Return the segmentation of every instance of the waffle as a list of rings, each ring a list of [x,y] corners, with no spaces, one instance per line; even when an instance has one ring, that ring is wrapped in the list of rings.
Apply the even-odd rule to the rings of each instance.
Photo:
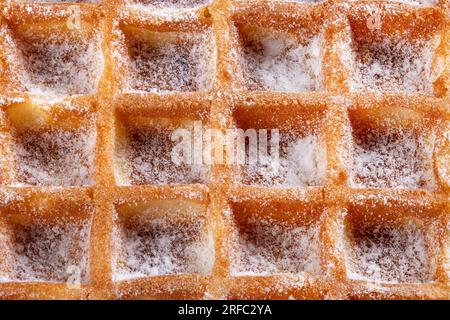
[[[5,299],[449,299],[449,230],[450,150],[448,1],[443,0],[286,2],[282,1],[174,0],[87,0],[74,3],[2,2],[0,32],[0,298]],[[269,163],[238,163],[221,161],[176,165],[169,160],[173,143],[169,133],[177,128],[193,129],[197,124],[214,129],[280,129],[280,169],[273,172]],[[220,143],[212,141],[211,150]]]

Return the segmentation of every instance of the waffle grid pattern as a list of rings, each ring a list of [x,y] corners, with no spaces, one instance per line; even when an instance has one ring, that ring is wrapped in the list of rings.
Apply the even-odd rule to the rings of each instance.
[[[32,3],[6,2],[1,5],[0,46],[1,87],[0,132],[0,185],[0,297],[4,299],[338,299],[449,299],[448,243],[450,120],[448,101],[448,2],[440,1],[428,6],[379,1],[335,1],[316,3],[218,0],[203,6],[176,13],[143,9],[115,0],[98,3]],[[203,183],[192,183],[191,175],[173,183],[155,183],[136,168],[117,156],[118,142],[139,140],[133,130],[147,130],[150,134],[185,124],[184,120],[198,120],[212,128],[277,128],[301,137],[314,133],[327,153],[323,181],[297,186],[278,187],[243,182],[245,167],[213,163]],[[440,39],[431,52],[430,76],[417,85],[402,84],[390,90],[363,90],[367,83],[352,72],[363,46],[362,39],[378,40],[368,27],[375,11],[381,36],[410,42]],[[252,78],[241,60],[252,43],[251,35],[270,31],[298,33],[301,45],[318,36],[321,55],[310,64],[321,64],[320,77],[298,90],[272,90],[270,86],[283,83],[283,79]],[[423,143],[399,157],[419,157],[409,173],[374,173],[384,184],[373,178],[373,173],[359,172],[353,160],[356,141],[363,131],[360,145],[376,143],[392,129],[411,133]],[[148,69],[155,83],[138,82],[149,77],[139,66],[140,54],[148,49],[141,42],[171,42],[179,33],[191,38],[193,33],[208,36],[200,37],[200,69],[186,71],[190,81],[164,82],[168,73],[174,80],[181,70],[164,65],[162,78],[157,78],[159,69]],[[245,265],[254,262],[238,256],[245,238],[264,256],[295,226],[307,234],[307,245],[312,246],[314,263],[299,266],[297,259],[305,259],[306,252],[286,266],[277,261],[275,270],[247,270]],[[361,267],[365,262],[374,267],[362,244],[367,241],[390,246],[376,237],[380,229],[384,236],[414,246],[403,248],[407,266],[387,273]],[[143,262],[132,251],[149,249],[122,243],[134,237],[158,240],[162,233],[175,241],[164,255],[181,255],[182,265],[160,267],[168,261],[163,256],[148,270],[141,270]],[[50,163],[55,143],[39,152],[24,142],[27,136],[42,137],[53,130],[66,132],[57,159],[65,166],[61,173],[50,169],[38,175],[32,170]],[[43,49],[36,44],[42,39],[51,39],[55,34],[66,35],[73,44],[54,60],[32,55],[62,44],[56,40]],[[74,273],[81,284],[72,282],[71,264],[41,253],[53,244],[26,244],[39,239],[70,245],[55,251],[79,265],[83,259],[85,268]],[[82,23],[75,31],[66,29],[76,7]],[[53,237],[35,235],[27,227],[53,230]],[[72,49],[80,59],[62,71],[57,64],[67,64]],[[141,219],[156,223],[136,232]],[[191,241],[197,243],[176,249],[177,242]],[[35,77],[48,66],[50,76]],[[400,264],[397,251],[389,263]],[[186,45],[187,50],[198,50],[195,42]],[[369,130],[374,143],[362,139]],[[66,151],[64,144],[67,140],[76,145]],[[393,84],[399,79],[395,77],[380,80]],[[137,69],[130,72],[129,59],[133,60]],[[417,179],[407,180],[419,171],[424,173]],[[29,159],[29,152],[38,159],[38,165]],[[259,234],[267,240],[253,240]],[[138,80],[129,78],[134,71]],[[195,250],[190,256],[182,251]],[[31,265],[21,270],[19,264]],[[214,71],[214,79],[206,78]],[[215,66],[207,64],[213,58]]]

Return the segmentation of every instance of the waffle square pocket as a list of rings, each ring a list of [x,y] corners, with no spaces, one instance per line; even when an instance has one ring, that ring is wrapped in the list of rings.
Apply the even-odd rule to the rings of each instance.
[[[435,176],[433,164],[433,158],[435,146],[436,132],[432,125],[432,120],[423,112],[398,106],[394,107],[375,105],[370,108],[362,107],[356,107],[349,110],[350,123],[352,130],[352,164],[350,184],[354,187],[369,188],[431,189],[435,187]]]
[[[302,205],[299,210],[295,210],[296,204],[286,204],[283,210],[276,210],[277,203],[263,205],[247,202],[232,203],[231,213],[235,228],[233,247],[231,258],[231,275],[236,276],[244,276],[248,275],[259,276],[268,276],[278,274],[292,274],[307,273],[313,275],[320,274],[320,217],[323,212],[323,208],[307,208],[308,213],[302,211]]]
[[[357,5],[346,14],[349,26],[344,29],[344,39],[341,48],[342,61],[348,73],[347,85],[351,92],[371,91],[376,92],[392,92],[415,93],[437,96],[443,96],[447,94],[446,79],[448,75],[445,68],[446,44],[445,17],[442,12],[432,7],[416,8],[406,6],[402,4],[372,4],[368,7]]]
[[[149,19],[128,19],[130,15],[124,15],[119,23],[119,27],[115,50],[124,57],[124,60],[118,60],[116,67],[123,71],[124,77],[118,80],[124,92],[147,93],[200,92],[210,91],[215,78],[216,54],[215,41],[208,18],[201,17],[194,20],[187,19],[182,22],[181,26],[174,25],[169,27],[156,25]]]
[[[50,105],[23,101],[25,102],[2,106],[3,130],[9,132],[2,135],[2,150],[4,157],[2,163],[5,167],[1,183],[10,186],[50,186],[71,187],[88,186],[94,184],[94,166],[96,147],[96,133],[95,116],[90,107],[85,105],[79,105],[75,102],[71,104],[54,104]]]
[[[206,218],[207,210],[205,206],[194,202],[177,200],[155,200],[147,203],[127,204],[116,206],[116,227],[114,233],[115,258],[113,279],[117,281],[141,277],[160,276],[174,274],[198,274],[207,275],[211,273],[211,269],[214,262],[214,250],[212,234],[208,230],[208,224]]]
[[[116,183],[120,185],[158,185],[207,184],[210,178],[210,166],[202,163],[198,164],[193,161],[193,143],[194,126],[202,121],[196,116],[179,118],[173,117],[150,117],[147,112],[131,112],[126,108],[122,108],[117,112],[116,123],[115,146],[115,171]],[[187,147],[192,157],[188,158],[178,159],[176,151],[181,139],[176,133],[181,131],[187,133],[189,138]]]
[[[444,254],[444,243],[441,236],[445,231],[446,227],[443,208],[442,204],[432,203],[425,206],[417,203],[409,204],[404,200],[388,199],[383,202],[362,197],[362,200],[352,201],[345,217],[345,248],[347,275],[352,280],[391,286],[426,283],[439,285],[443,280],[445,272],[443,268]]]
[[[336,261],[329,245],[330,227],[329,210],[321,197],[321,192],[317,189],[310,190],[305,193],[293,193],[286,190],[278,191],[248,187],[241,187],[234,190],[224,214],[226,218],[228,234],[225,241],[227,246],[230,281],[228,292],[228,299],[247,299],[251,297],[261,299],[323,299],[331,289],[326,280],[328,275],[332,273],[335,266],[331,261]],[[252,192],[255,196],[249,196]]]
[[[325,184],[327,168],[327,146],[324,137],[323,127],[326,120],[326,107],[324,103],[313,104],[294,101],[285,102],[289,105],[273,104],[256,104],[252,106],[237,106],[234,113],[235,126],[239,129],[237,133],[236,155],[245,150],[245,159],[238,164],[237,179],[240,184],[276,188],[321,186]]]
[[[30,7],[17,5],[9,10],[6,16],[6,24],[10,31],[11,41],[4,42],[4,53],[8,58],[11,81],[14,85],[13,90],[46,97],[63,98],[73,96],[96,94],[104,66],[101,34],[96,31],[100,22],[94,12],[88,9],[74,11],[67,7],[62,8],[54,14],[45,11],[45,7]]]
[[[48,195],[36,193],[12,195],[5,198],[2,192],[2,201],[0,209],[0,250],[2,254],[0,265],[0,282],[35,282],[66,283],[74,286],[88,283],[90,278],[90,237],[93,208],[92,204],[86,201],[87,197],[76,195]]]
[[[310,8],[306,7],[292,15],[280,16],[279,11],[263,6],[255,10],[248,8],[235,14],[233,18],[234,24],[234,30],[237,40],[237,48],[235,56],[238,61],[240,71],[236,81],[236,85],[252,91],[305,92],[324,91],[324,81],[322,71],[322,64],[324,41],[323,17]],[[289,4],[285,4],[285,10],[289,12]]]

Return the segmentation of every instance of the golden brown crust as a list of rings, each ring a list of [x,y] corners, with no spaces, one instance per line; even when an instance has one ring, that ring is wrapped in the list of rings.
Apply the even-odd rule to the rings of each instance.
[[[75,219],[92,218],[89,246],[89,280],[79,286],[63,283],[4,281],[0,278],[0,299],[359,299],[449,299],[448,240],[450,174],[449,99],[449,33],[448,1],[441,0],[435,6],[415,6],[385,1],[328,1],[312,4],[262,0],[242,1],[215,0],[210,5],[175,15],[158,15],[125,6],[122,0],[105,0],[97,4],[75,4],[81,13],[81,29],[67,30],[68,8],[74,4],[24,4],[13,1],[0,7],[0,157],[9,158],[13,138],[22,131],[40,133],[57,129],[72,131],[91,126],[96,130],[96,141],[93,183],[87,186],[13,186],[15,164],[0,160],[0,233],[11,226],[30,223],[35,218],[51,224],[64,213]],[[209,182],[204,184],[120,186],[115,177],[115,147],[121,133],[131,127],[151,129],[162,127],[175,128],[195,119],[212,128],[269,128],[278,126],[288,132],[303,135],[315,131],[324,140],[327,154],[326,181],[322,186],[276,188],[241,185],[242,169],[231,165],[213,164]],[[149,276],[136,279],[115,280],[113,275],[114,229],[118,225],[117,216],[137,216],[159,201],[166,201],[163,206],[196,204],[200,213],[193,211],[180,218],[185,224],[198,218],[205,220],[204,228],[214,235],[214,260],[210,274],[180,274]],[[123,58],[128,55],[127,35],[154,42],[167,40],[165,32],[200,33],[211,30],[217,53],[216,74],[210,88],[202,92],[139,93],[126,91],[126,63]],[[432,232],[437,247],[431,250],[436,266],[431,280],[425,283],[386,283],[379,281],[352,279],[348,276],[345,240],[349,230],[370,223],[401,227],[414,219],[424,232]],[[357,188],[351,186],[352,165],[346,158],[351,151],[352,129],[387,131],[393,129],[412,130],[421,137],[435,136],[431,161],[434,183],[431,187],[410,190],[398,188]],[[428,93],[353,91],[349,86],[351,69],[343,57],[342,44],[354,37],[372,38],[397,36],[406,41],[426,41],[439,38],[440,42],[433,52],[432,68],[437,74]],[[249,90],[238,58],[244,38],[265,29],[292,33],[300,41],[322,33],[322,89],[317,92],[288,93]],[[25,90],[19,76],[24,72],[16,42],[32,42],[55,34],[74,42],[99,36],[104,66],[95,93],[67,96],[62,101],[51,103]],[[236,229],[247,224],[250,217],[301,226],[318,223],[320,265],[318,274],[237,275],[230,271]],[[382,27],[376,36],[369,30],[367,21],[373,12],[379,13]],[[8,249],[0,242],[0,260]]]

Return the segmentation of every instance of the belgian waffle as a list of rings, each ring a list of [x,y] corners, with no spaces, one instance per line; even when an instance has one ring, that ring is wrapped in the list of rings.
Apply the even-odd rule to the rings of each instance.
[[[97,0],[55,3],[9,1],[1,3],[0,75],[0,297],[6,299],[334,299],[449,299],[449,262],[450,116],[448,103],[449,71],[448,57],[449,45],[448,2],[443,0],[286,2],[282,1],[172,0]],[[174,165],[169,158],[171,146],[170,131],[178,127],[191,128],[197,121],[210,128],[280,129],[280,169],[275,174],[267,165],[251,164]]]

